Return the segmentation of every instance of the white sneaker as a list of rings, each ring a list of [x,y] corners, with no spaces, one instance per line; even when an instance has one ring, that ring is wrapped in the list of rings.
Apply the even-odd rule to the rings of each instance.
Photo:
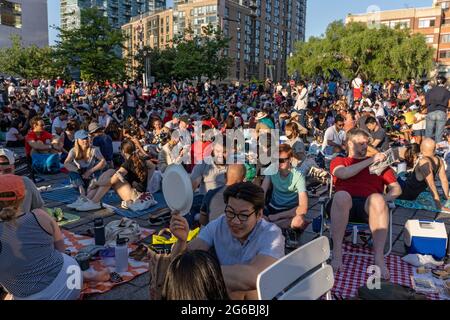
[[[85,197],[81,196],[79,196],[77,200],[74,202],[66,206],[69,208],[74,209],[75,209],[84,204],[87,200]]]
[[[95,203],[90,200],[87,200],[87,201],[75,209],[78,211],[87,211],[98,210],[102,208],[102,207],[101,203]]]

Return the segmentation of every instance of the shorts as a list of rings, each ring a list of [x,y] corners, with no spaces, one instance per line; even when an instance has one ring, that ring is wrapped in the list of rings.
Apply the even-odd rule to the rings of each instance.
[[[369,216],[367,212],[365,210],[365,205],[367,198],[361,197],[352,197],[352,207],[350,210],[349,218],[349,222],[360,223],[368,223],[369,221]],[[331,216],[331,212],[332,200],[330,200],[326,205],[325,210],[326,214],[330,217]]]
[[[427,130],[423,129],[421,130],[413,130],[412,132],[412,136],[425,136],[425,131]]]
[[[298,205],[293,206],[284,208],[274,207],[270,202],[264,209],[263,213],[266,216],[277,214],[282,212],[290,210],[298,206]]]

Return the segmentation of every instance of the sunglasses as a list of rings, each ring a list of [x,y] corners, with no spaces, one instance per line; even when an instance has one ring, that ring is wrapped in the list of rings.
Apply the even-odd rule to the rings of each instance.
[[[290,158],[279,158],[279,163],[286,163],[290,161]]]

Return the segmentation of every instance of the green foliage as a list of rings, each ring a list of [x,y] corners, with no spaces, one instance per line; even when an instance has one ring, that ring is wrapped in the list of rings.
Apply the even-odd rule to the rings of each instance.
[[[61,64],[75,68],[79,68],[81,72],[81,78],[86,81],[99,81],[110,80],[117,81],[123,79],[125,70],[125,60],[120,57],[120,50],[124,41],[124,36],[121,30],[115,29],[109,24],[107,17],[103,16],[101,11],[96,8],[88,8],[81,11],[81,22],[79,27],[68,30],[58,29],[60,33],[60,39],[57,43],[56,50],[56,54]]]
[[[411,34],[410,30],[393,29],[383,25],[379,28],[369,28],[366,24],[353,22],[345,25],[337,20],[329,25],[324,36],[320,37],[312,37],[306,42],[299,42],[295,44],[295,54],[287,61],[289,73],[299,72],[302,76],[311,77],[326,74],[327,69],[338,69],[346,77],[351,78],[359,74],[368,79],[380,82],[388,78],[404,79],[420,77],[424,72],[430,72],[433,67],[433,49],[427,46],[424,36],[419,34]]]
[[[25,78],[25,79],[44,78],[51,78],[61,74],[58,69],[54,54],[54,50],[49,47],[40,48],[34,45],[28,47],[24,47],[19,36],[14,34],[11,38],[11,47],[0,49],[0,70],[4,73]]]
[[[210,24],[202,28],[202,35],[195,35],[192,28],[188,27],[185,31],[184,35],[174,37],[173,42],[173,46],[162,50],[145,47],[136,54],[135,59],[138,63],[138,67],[134,76],[139,77],[144,71],[145,51],[150,56],[151,66],[151,74],[159,81],[164,82],[168,82],[172,79],[180,80],[189,79],[199,79],[203,76],[213,79],[221,79],[226,78],[232,59],[224,55],[224,50],[228,48],[230,39],[224,36],[220,28],[215,28]]]

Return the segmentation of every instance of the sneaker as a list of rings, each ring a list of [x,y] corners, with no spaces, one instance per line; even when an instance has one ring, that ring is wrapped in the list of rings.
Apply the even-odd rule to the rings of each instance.
[[[101,203],[95,203],[90,200],[88,200],[80,206],[75,209],[78,211],[83,211],[81,212],[87,211],[98,210],[102,208],[102,207]]]
[[[131,210],[135,212],[138,211],[142,211],[148,209],[148,208],[157,204],[157,202],[153,197],[151,193],[143,193],[138,199],[129,204],[127,204],[129,210]]]
[[[83,196],[79,196],[77,200],[74,202],[66,206],[69,208],[74,209],[75,209],[84,204],[87,200],[88,199]]]

